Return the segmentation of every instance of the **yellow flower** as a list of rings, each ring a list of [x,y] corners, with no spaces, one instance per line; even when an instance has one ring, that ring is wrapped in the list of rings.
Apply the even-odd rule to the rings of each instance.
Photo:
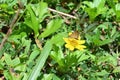
[[[80,37],[79,39],[71,38],[63,38],[65,42],[66,42],[65,47],[71,50],[74,50],[75,48],[79,50],[83,50],[83,49],[87,47],[83,45],[81,45],[85,43],[85,40],[80,40]]]

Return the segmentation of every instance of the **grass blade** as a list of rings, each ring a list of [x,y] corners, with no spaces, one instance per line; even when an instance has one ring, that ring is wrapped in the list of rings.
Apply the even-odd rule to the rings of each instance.
[[[39,75],[41,70],[44,65],[47,58],[52,48],[52,43],[49,41],[47,41],[42,51],[40,56],[39,57],[35,66],[32,71],[28,77],[28,80],[36,80],[36,79]]]

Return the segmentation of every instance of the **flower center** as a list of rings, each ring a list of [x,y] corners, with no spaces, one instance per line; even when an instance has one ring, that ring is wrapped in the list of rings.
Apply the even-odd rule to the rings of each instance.
[[[70,44],[73,46],[79,45],[77,41],[75,40],[70,40]]]

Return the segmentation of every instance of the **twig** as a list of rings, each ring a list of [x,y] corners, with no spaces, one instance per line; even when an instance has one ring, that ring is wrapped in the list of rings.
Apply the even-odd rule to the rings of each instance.
[[[20,10],[19,8],[11,23],[9,26],[9,30],[8,31],[4,37],[0,45],[0,50],[1,50],[6,41],[8,37],[12,32],[12,29],[16,22],[19,16]]]
[[[72,15],[61,12],[50,8],[47,9],[50,11],[55,12],[62,15],[67,16],[74,19],[77,19],[77,17],[73,16]]]

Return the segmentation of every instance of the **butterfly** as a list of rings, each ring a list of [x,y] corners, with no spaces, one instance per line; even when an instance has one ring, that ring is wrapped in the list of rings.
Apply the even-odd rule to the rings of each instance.
[[[70,38],[79,39],[79,33],[76,29],[76,31],[74,31],[71,33],[69,35]]]

